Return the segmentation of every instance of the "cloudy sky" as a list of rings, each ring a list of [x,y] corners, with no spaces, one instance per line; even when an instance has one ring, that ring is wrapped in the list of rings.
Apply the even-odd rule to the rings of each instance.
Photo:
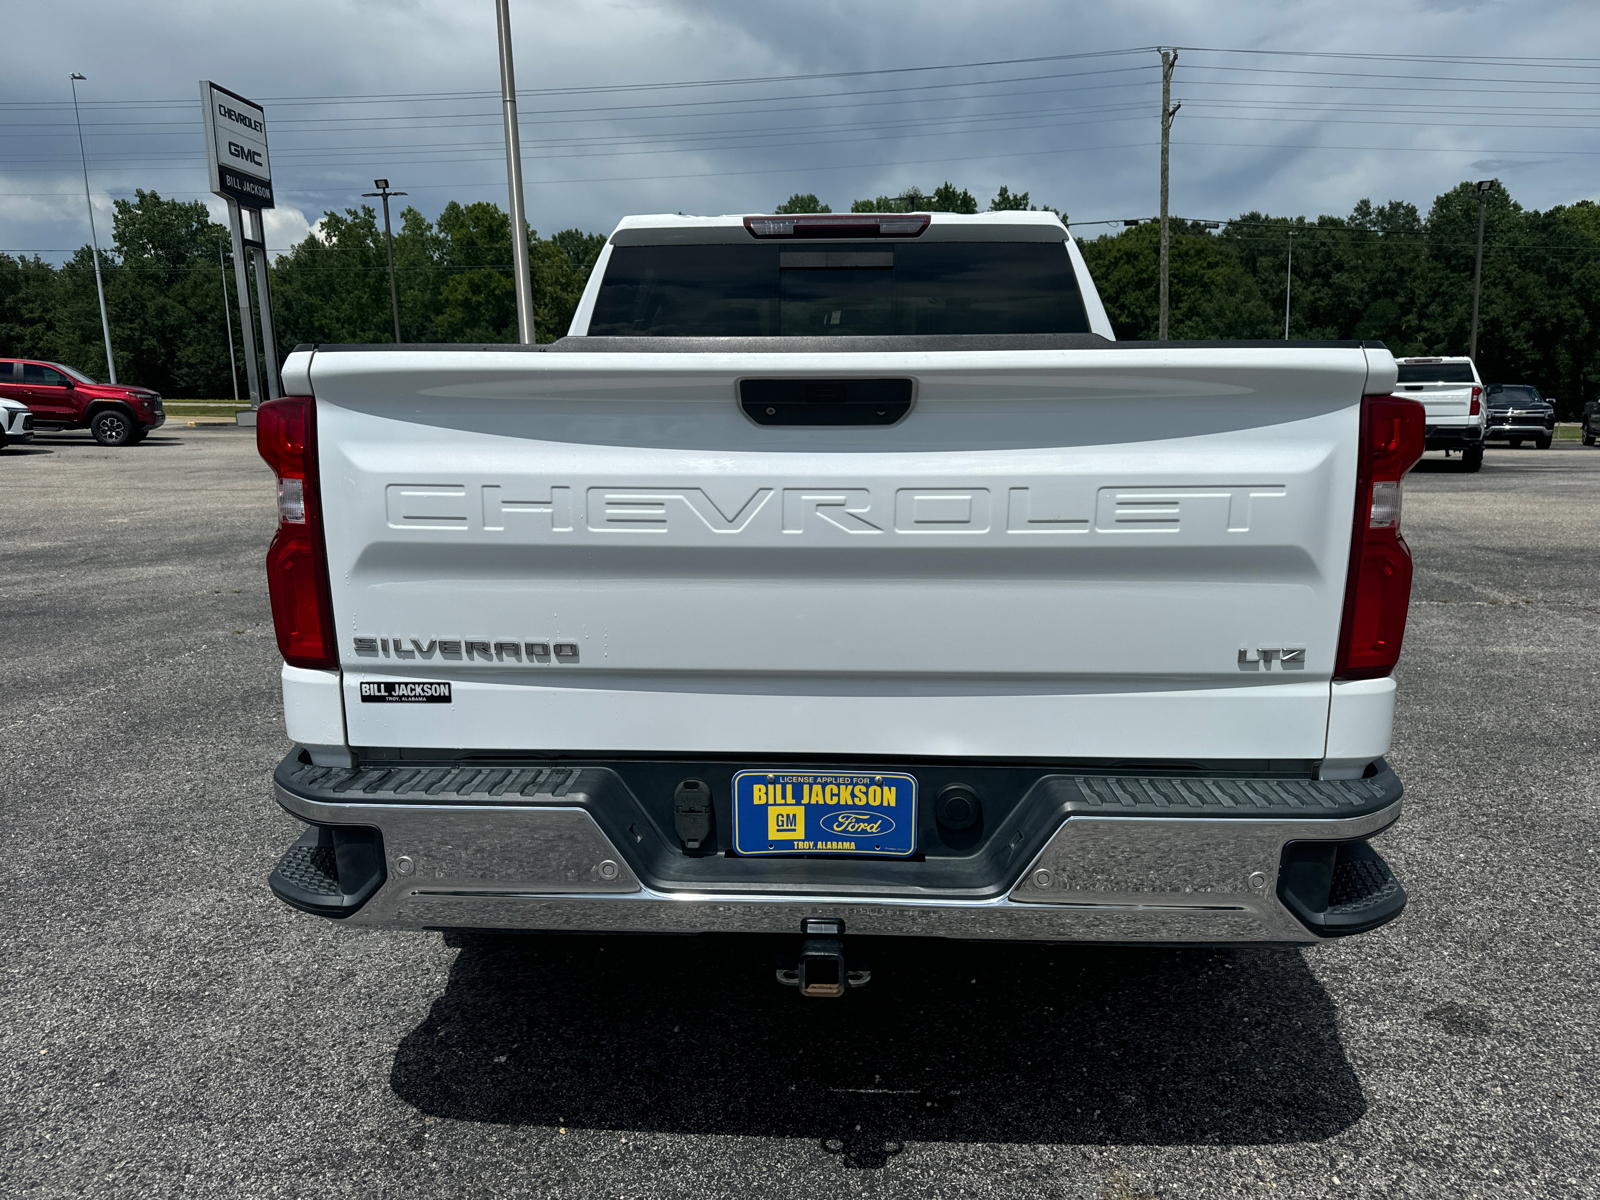
[[[853,199],[953,181],[987,202],[1002,183],[1067,212],[1074,222],[1152,215],[1156,210],[1160,43],[1179,47],[1171,205],[1176,215],[1217,220],[1245,211],[1345,214],[1362,197],[1427,202],[1460,179],[1498,176],[1528,208],[1594,198],[1600,187],[1600,6],[1591,2],[1368,0],[1323,3],[1149,0],[1111,6],[1044,0],[873,3],[868,0],[512,0],[529,219],[543,234],[571,226],[605,232],[625,213],[765,211],[795,191],[812,191],[839,210]],[[77,71],[92,191],[105,240],[111,199],[144,188],[183,198],[206,197],[196,80],[207,77],[265,105],[279,206],[267,224],[269,246],[287,247],[328,209],[349,206],[382,175],[430,217],[450,200],[506,200],[492,0],[279,0],[269,5],[220,0],[11,2],[5,24],[12,53],[0,82],[0,250],[59,259],[88,238],[68,72]]]

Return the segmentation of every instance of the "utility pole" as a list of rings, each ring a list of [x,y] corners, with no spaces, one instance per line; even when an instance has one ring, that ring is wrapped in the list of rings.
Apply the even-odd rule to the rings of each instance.
[[[532,295],[531,268],[525,211],[514,76],[509,0],[496,0],[497,27],[509,194],[515,289],[520,344],[532,345],[535,341]]]
[[[1479,214],[1475,271],[1474,276],[1473,306],[1469,350],[1469,357],[1475,361],[1479,321],[1481,278],[1487,195],[1494,185],[1494,180],[1478,181],[1476,185],[1479,196]]]
[[[109,381],[113,385],[117,384],[117,379],[108,321],[94,217],[78,103],[75,82],[87,79],[84,75],[74,72],[70,77],[84,179],[86,200],[90,225],[95,277],[103,332]]]
[[[1288,233],[1288,263],[1286,275],[1286,292],[1284,330],[1284,340],[1289,340],[1291,294],[1292,296],[1292,239],[1295,234],[1291,229]]]
[[[225,327],[227,331],[230,359],[230,378],[234,392],[235,402],[239,404],[237,365],[231,325],[231,312],[228,299],[226,266],[221,245],[219,244],[218,249],[225,314]]]
[[[1165,341],[1168,336],[1169,287],[1169,257],[1170,245],[1168,197],[1169,193],[1169,148],[1171,123],[1182,103],[1171,104],[1171,79],[1178,57],[1177,50],[1162,50],[1162,99],[1160,165],[1160,218],[1159,309],[1158,338]]]
[[[393,252],[389,204],[389,196],[404,196],[408,193],[389,190],[389,181],[385,179],[375,179],[374,184],[380,191],[362,194],[364,198],[381,196],[384,216],[387,257],[394,326],[394,342],[398,345],[401,341],[398,301]]]

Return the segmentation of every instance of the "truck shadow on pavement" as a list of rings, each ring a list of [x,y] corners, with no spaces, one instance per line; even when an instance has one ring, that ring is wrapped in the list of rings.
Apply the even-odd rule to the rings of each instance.
[[[47,454],[62,450],[81,449],[119,453],[136,454],[145,450],[183,446],[183,438],[177,434],[151,434],[142,443],[117,447],[103,447],[86,433],[70,431],[39,434],[31,442],[8,445],[0,454]]]
[[[1364,1095],[1339,1041],[1333,1003],[1296,950],[1127,949],[893,940],[872,951],[873,981],[840,1000],[807,1000],[774,981],[774,943],[753,937],[620,937],[448,934],[459,952],[444,994],[396,1050],[391,1082],[397,1096],[427,1115],[473,1122],[811,1139],[852,1167],[881,1167],[909,1141],[1117,1144],[1276,1143],[1325,1139],[1354,1124],[1365,1112]]]

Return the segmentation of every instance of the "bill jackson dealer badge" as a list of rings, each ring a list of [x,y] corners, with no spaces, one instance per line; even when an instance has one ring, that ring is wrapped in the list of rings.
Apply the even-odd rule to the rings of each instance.
[[[748,770],[735,774],[733,782],[735,849],[739,855],[771,855],[776,854],[906,856],[914,853],[916,832],[916,778],[903,773],[845,772],[799,772]]]
[[[383,680],[379,681],[361,681],[360,686],[360,698],[363,703],[452,703],[451,686],[450,682],[422,682]]]

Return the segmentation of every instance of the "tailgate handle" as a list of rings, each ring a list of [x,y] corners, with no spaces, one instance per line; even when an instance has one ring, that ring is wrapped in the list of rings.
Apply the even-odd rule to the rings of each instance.
[[[905,416],[912,404],[913,384],[910,378],[880,378],[872,379],[745,379],[739,383],[741,407],[754,422],[766,426],[844,426],[893,425]]]

